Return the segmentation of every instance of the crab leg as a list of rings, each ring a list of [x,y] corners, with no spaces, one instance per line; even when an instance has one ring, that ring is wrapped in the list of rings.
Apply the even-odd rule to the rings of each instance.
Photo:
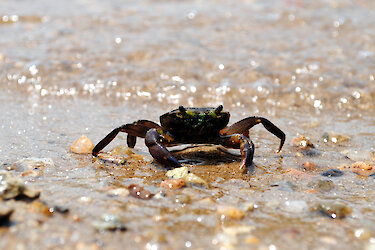
[[[255,125],[260,123],[270,132],[276,136],[281,140],[278,150],[279,153],[281,149],[282,148],[285,141],[285,133],[267,119],[262,117],[258,117],[254,116],[255,117],[249,117],[242,120],[232,125],[221,130],[220,133],[223,135],[229,135],[238,133],[241,134],[245,135],[247,138],[249,135],[249,129],[253,127]]]
[[[165,165],[172,167],[182,167],[182,166],[175,157],[172,156],[172,155],[166,148],[163,144],[163,142],[164,136],[160,133],[164,133],[160,130],[158,131],[157,129],[153,128],[149,130],[146,132],[145,143],[148,148],[150,153],[156,161],[157,161]]]
[[[133,124],[128,124],[128,127],[129,131],[127,137],[127,143],[129,147],[134,148],[136,143],[136,137],[139,137],[144,138],[146,135],[147,131],[151,128],[159,128],[161,127],[157,124],[151,121],[145,120],[138,120],[138,121],[131,123]]]
[[[127,142],[129,147],[134,147],[136,142],[136,137],[139,137],[144,138],[148,130],[152,128],[157,128],[161,127],[157,124],[151,121],[144,120],[140,120],[130,124],[126,124],[116,128],[113,130],[96,145],[93,150],[92,153],[93,156],[97,156],[100,151],[101,150],[106,146],[117,136],[119,132],[124,132],[128,133]]]
[[[221,136],[221,139],[220,144],[226,147],[234,148],[236,149],[240,149],[241,155],[241,162],[240,169],[244,171],[246,171],[247,167],[251,166],[253,162],[254,149],[254,145],[252,141],[248,138],[242,134],[232,134],[234,135]]]

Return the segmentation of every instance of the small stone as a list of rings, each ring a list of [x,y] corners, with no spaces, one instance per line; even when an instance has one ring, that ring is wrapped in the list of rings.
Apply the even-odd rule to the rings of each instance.
[[[223,231],[224,233],[232,235],[247,234],[255,230],[255,226],[231,226],[227,227],[223,227]]]
[[[187,176],[189,172],[187,167],[181,167],[177,168],[167,171],[166,175],[168,178],[175,179],[183,179]]]
[[[211,207],[212,206],[216,203],[215,202],[212,198],[213,197],[208,197],[201,199],[197,201],[198,204],[202,206],[207,206]]]
[[[23,172],[19,175],[23,177],[27,176],[36,177],[40,175],[41,174],[36,171],[32,170],[28,170],[28,171]]]
[[[167,171],[166,175],[168,178],[175,179],[182,179],[186,182],[192,184],[194,184],[206,186],[208,185],[207,182],[200,177],[192,173],[189,173],[188,168],[186,167],[179,167],[181,168],[176,168],[172,170]]]
[[[290,176],[296,179],[308,179],[313,177],[313,175],[311,175],[311,174],[304,171],[299,170],[294,168],[289,168],[285,170],[285,174],[286,173]]]
[[[77,223],[81,221],[81,217],[80,219],[79,215],[75,214],[73,214],[71,218],[73,222],[76,222]]]
[[[297,187],[297,186],[290,181],[288,180],[282,180],[280,181],[275,183],[270,186],[273,187],[278,187],[276,188],[282,191],[285,191],[292,192],[296,191]]]
[[[106,231],[104,230],[113,231],[119,230],[121,231],[125,231],[126,229],[126,227],[123,221],[119,216],[110,214],[104,214],[101,216],[101,220],[94,221],[92,224],[98,231]]]
[[[334,182],[333,184],[332,180],[318,180],[312,183],[309,183],[309,186],[311,186],[319,190],[320,191],[327,192],[331,190],[335,187]]]
[[[153,197],[155,199],[162,199],[166,198],[166,195],[164,191],[159,191],[161,192],[157,192]]]
[[[156,222],[165,222],[167,221],[167,217],[163,215],[156,215],[152,217],[153,221]]]
[[[128,189],[124,188],[113,188],[115,189],[111,189],[108,191],[108,195],[111,196],[120,196],[124,197],[129,195],[129,193],[130,193]]]
[[[109,152],[114,156],[123,155],[125,155],[130,156],[136,154],[128,147],[122,146],[118,146],[114,148]]]
[[[4,205],[0,204],[0,226],[5,225],[7,225],[9,222],[10,217],[14,211],[13,209]]]
[[[38,190],[31,188],[25,188],[23,191],[23,195],[27,197],[27,198],[34,199],[39,197],[41,192]]]
[[[245,202],[247,203],[242,203],[240,206],[241,210],[245,211],[246,212],[250,212],[254,211],[254,209],[258,206],[256,205],[252,202]]]
[[[89,204],[93,202],[93,199],[91,197],[85,196],[81,196],[83,197],[80,197],[78,201],[80,202]]]
[[[370,230],[366,228],[359,228],[354,231],[354,236],[359,239],[364,240],[368,240],[372,237],[372,233],[371,230]]]
[[[340,153],[350,159],[356,162],[371,162],[375,163],[375,157],[374,152],[365,150],[357,150],[347,149],[340,152]]]
[[[305,171],[315,171],[317,169],[317,165],[315,163],[308,161],[307,161],[303,163],[302,166]]]
[[[91,154],[94,147],[93,143],[92,142],[89,138],[83,135],[75,141],[71,146],[70,149],[73,153],[82,154]]]
[[[250,244],[258,244],[260,243],[260,239],[255,236],[249,236],[245,238],[244,241],[245,243]]]
[[[130,193],[129,194],[134,197],[136,198],[143,199],[151,199],[153,196],[153,194],[146,190],[142,187],[138,185],[134,184],[130,184],[132,185],[129,185],[128,189]]]
[[[190,173],[185,176],[184,180],[189,183],[201,185],[206,186],[208,185],[207,182],[200,177],[192,173]]]
[[[173,190],[179,189],[186,186],[186,184],[184,180],[182,179],[169,179],[161,182],[160,187],[163,188]]]
[[[358,174],[362,176],[369,176],[374,174],[375,172],[375,166],[374,166],[371,164],[365,162],[361,162],[360,161],[353,163],[350,167],[351,171]]]
[[[330,169],[321,173],[322,176],[331,177],[339,177],[343,175],[344,173],[343,171],[336,169]]]
[[[322,136],[324,142],[331,142],[337,144],[341,144],[346,142],[349,141],[350,137],[346,135],[343,135],[332,132],[324,132]]]
[[[314,148],[314,146],[312,142],[311,143],[310,138],[306,137],[303,135],[299,135],[299,136],[294,138],[292,141],[292,145],[300,149],[303,149]]]
[[[49,217],[53,215],[53,211],[50,208],[50,207],[45,204],[44,203],[37,200],[28,205],[29,211],[36,213],[39,213]]]
[[[292,213],[301,213],[305,211],[308,211],[308,206],[306,202],[302,200],[290,200],[292,201],[287,201],[285,202],[285,206],[282,208],[286,211]]]
[[[126,163],[127,161],[127,159],[125,157],[121,156],[114,156],[110,153],[107,153],[101,152],[96,156],[99,158],[104,161],[116,164],[117,165],[122,165]]]
[[[175,203],[182,204],[190,204],[192,200],[190,195],[184,194],[179,194],[171,197],[174,201]]]
[[[245,214],[243,210],[240,209],[233,206],[219,206],[217,209],[217,213],[220,217],[221,219],[225,219],[227,218],[232,219],[239,220],[243,218]]]
[[[25,158],[18,161],[11,165],[14,170],[21,172],[24,171],[30,171],[42,170],[47,167],[49,167],[50,168],[55,166],[54,161],[50,158],[41,158],[32,157],[28,158]]]
[[[55,205],[51,207],[50,206],[50,210],[53,214],[55,212],[63,214],[65,214],[69,212],[69,208],[65,207],[66,206]]]
[[[350,208],[345,204],[341,202],[332,202],[328,203],[325,203],[319,204],[312,210],[317,211],[333,219],[342,219],[346,217],[352,213],[352,209]]]
[[[102,248],[97,244],[99,243],[92,243],[78,242],[75,247],[74,249],[79,250],[99,250]]]
[[[36,198],[39,196],[40,192],[31,188],[30,188],[24,184],[22,180],[12,176],[10,172],[4,171],[0,171],[0,197],[4,199],[11,199],[22,196],[26,196],[28,198],[32,198],[30,199]]]

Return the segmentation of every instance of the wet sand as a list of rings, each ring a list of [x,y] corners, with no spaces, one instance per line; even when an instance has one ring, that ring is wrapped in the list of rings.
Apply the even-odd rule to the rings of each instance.
[[[215,249],[219,248],[260,249],[373,249],[375,244],[374,207],[374,176],[365,177],[352,172],[348,167],[356,161],[367,161],[373,165],[375,113],[374,3],[369,1],[242,1],[231,3],[224,1],[104,1],[62,1],[58,3],[40,0],[29,2],[1,1],[0,6],[0,102],[1,107],[0,154],[0,167],[29,186],[42,191],[37,199],[21,197],[1,200],[1,205],[14,211],[0,227],[0,249],[40,248],[87,249],[145,248],[150,249]],[[279,140],[259,125],[251,129],[250,136],[255,145],[254,169],[245,175],[239,171],[240,158],[223,153],[215,147],[202,146],[174,153],[189,171],[205,180],[209,185],[190,184],[178,190],[169,190],[159,187],[162,181],[168,179],[165,168],[152,160],[141,138],[132,151],[136,154],[121,165],[93,161],[91,155],[80,155],[70,152],[70,145],[83,134],[96,143],[117,126],[140,119],[147,119],[158,122],[160,115],[181,105],[200,107],[221,105],[232,114],[230,124],[246,117],[255,115],[267,117],[286,133],[287,140],[282,151],[276,154]],[[136,183],[155,195],[152,199],[142,200],[128,194],[128,186]],[[309,137],[315,148],[305,149],[293,144],[299,135]],[[18,163],[25,158],[49,159],[54,163],[26,166]],[[126,135],[122,134],[106,147],[106,151],[126,144]],[[329,169],[342,170],[342,176],[323,175]],[[315,168],[302,167],[306,161],[315,163]],[[103,216],[112,223],[110,228],[103,221]]]

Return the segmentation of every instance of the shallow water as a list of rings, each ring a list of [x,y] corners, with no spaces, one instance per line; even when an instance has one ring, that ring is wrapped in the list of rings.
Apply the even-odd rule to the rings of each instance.
[[[374,1],[292,1],[172,1],[61,1],[57,3],[43,0],[14,2],[5,0],[0,3],[0,103],[1,107],[0,162],[4,168],[17,161],[27,157],[52,158],[54,166],[39,171],[37,176],[26,175],[21,178],[42,191],[40,200],[51,206],[57,205],[69,207],[69,213],[47,216],[32,210],[35,202],[2,201],[15,209],[10,227],[0,227],[0,247],[37,246],[41,248],[117,248],[124,245],[150,249],[213,248],[239,248],[280,249],[334,248],[349,249],[375,246],[374,177],[361,178],[347,170],[342,177],[322,177],[322,171],[353,163],[341,151],[366,153],[374,151],[375,102],[374,15],[375,5]],[[109,196],[109,188],[125,187],[135,182],[156,194],[163,190],[158,186],[166,177],[163,167],[153,162],[141,139],[133,151],[145,157],[143,161],[122,166],[92,162],[91,156],[71,154],[68,147],[83,133],[96,143],[115,127],[139,119],[158,121],[160,115],[179,106],[216,106],[221,104],[231,113],[231,123],[248,116],[257,115],[267,117],[286,133],[287,141],[280,154],[275,153],[280,141],[260,125],[251,130],[251,137],[256,146],[254,171],[244,175],[238,171],[240,159],[220,153],[210,146],[179,152],[177,156],[188,161],[184,165],[209,183],[210,187],[192,187],[166,192],[166,197],[141,200],[128,196]],[[124,218],[128,231],[97,232],[91,223],[105,213],[116,214]],[[310,210],[316,205],[338,200],[351,208],[352,213],[344,219],[333,219]],[[239,220],[222,219],[217,214],[218,206],[239,206],[254,203],[257,207]],[[310,137],[320,155],[313,157],[299,154],[290,141],[300,134]],[[343,143],[323,142],[323,132],[334,132],[351,138]],[[300,173],[304,161],[311,161],[318,165],[317,171]],[[322,180],[332,180],[333,188],[326,192],[313,185]],[[105,149],[127,144],[122,135]],[[12,173],[18,177],[24,170],[13,168]]]

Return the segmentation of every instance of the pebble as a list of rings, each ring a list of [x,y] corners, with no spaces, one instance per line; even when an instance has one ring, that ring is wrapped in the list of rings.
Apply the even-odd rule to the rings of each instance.
[[[302,166],[305,171],[315,171],[317,169],[317,165],[315,163],[308,161],[307,161],[303,163]]]
[[[111,231],[117,231],[115,230],[125,231],[126,229],[126,227],[123,221],[119,216],[111,214],[104,214],[101,216],[101,220],[94,221],[92,224],[98,231],[106,231],[104,230]]]
[[[226,219],[226,218],[238,220],[242,219],[244,217],[245,213],[244,211],[240,209],[233,206],[218,206],[217,210],[217,214],[219,215],[221,219]]]
[[[223,227],[223,232],[227,234],[233,235],[246,234],[251,233],[254,229],[255,231],[255,226],[231,226],[227,227]]]
[[[200,177],[192,173],[190,173],[185,176],[184,180],[189,183],[201,185],[206,186],[208,185],[206,181]]]
[[[168,178],[175,179],[183,179],[187,176],[189,172],[187,167],[181,167],[177,168],[167,171],[166,175]]]
[[[308,179],[313,177],[314,176],[310,174],[305,172],[305,171],[298,170],[294,168],[289,168],[285,170],[285,173],[292,177],[296,179]]]
[[[71,146],[70,149],[73,153],[82,154],[91,154],[94,147],[93,143],[92,142],[89,138],[83,135],[75,141]]]
[[[299,148],[300,149],[305,149],[314,148],[314,144],[310,141],[310,138],[306,137],[303,135],[299,135],[299,136],[294,138],[292,141],[292,145]]]
[[[327,192],[331,190],[335,187],[334,183],[330,180],[325,179],[323,180],[317,180],[309,183],[308,186],[317,189],[322,192]]]
[[[278,190],[284,191],[293,192],[297,190],[297,186],[290,181],[288,180],[282,180],[280,181],[275,183],[270,186],[273,187],[277,187]]]
[[[163,222],[167,222],[168,219],[167,218],[165,215],[154,215],[152,218],[153,222],[158,222],[156,223]]]
[[[186,182],[182,179],[169,179],[161,182],[160,187],[163,188],[173,190],[179,189],[186,186]]]
[[[250,244],[259,244],[261,242],[259,238],[255,236],[249,236],[245,238],[244,241],[245,243]]]
[[[331,177],[339,177],[343,175],[344,173],[344,172],[338,169],[330,169],[321,173],[322,176]]]
[[[64,206],[56,205],[53,206],[49,208],[51,209],[49,209],[52,213],[56,212],[58,213],[65,214],[69,212],[69,208]]]
[[[28,170],[28,171],[23,172],[19,175],[23,177],[28,176],[35,177],[40,176],[40,172],[32,170]]]
[[[176,203],[184,205],[189,204],[192,202],[192,199],[190,195],[184,194],[176,194],[178,195],[171,196],[171,199]]]
[[[349,141],[350,137],[346,135],[343,135],[332,132],[324,132],[322,136],[324,142],[331,142],[337,144],[341,144]]]
[[[39,213],[49,217],[53,215],[53,211],[50,207],[39,201],[35,201],[30,204],[29,205],[29,211],[36,213]]]
[[[355,150],[347,149],[349,150],[344,150],[340,152],[343,155],[352,160],[356,162],[360,161],[371,162],[375,163],[375,153],[371,151],[363,150]]]
[[[368,240],[372,237],[372,233],[373,234],[371,230],[367,228],[359,228],[354,231],[354,236],[359,239],[364,240]]]
[[[124,155],[131,156],[136,154],[128,147],[124,146],[118,146],[114,148],[110,151],[111,154],[115,156],[120,155]]]
[[[362,176],[369,176],[374,174],[375,172],[375,166],[372,165],[368,163],[359,161],[354,163],[350,166],[351,171],[358,174]]]
[[[153,194],[146,190],[142,187],[138,185],[134,184],[130,184],[128,188],[129,192],[130,195],[136,198],[143,199],[151,199],[153,196]]]
[[[315,208],[311,209],[317,211],[333,219],[342,219],[348,216],[352,213],[352,209],[350,208],[345,204],[344,203],[335,201],[336,202],[324,203],[318,204]]]
[[[242,210],[246,212],[250,212],[254,211],[255,207],[256,209],[258,205],[257,205],[252,202],[245,202],[247,203],[242,203],[240,206],[241,210]]]
[[[182,179],[186,182],[188,183],[200,185],[207,186],[208,184],[205,180],[198,176],[192,173],[189,173],[188,168],[186,167],[179,167],[181,168],[176,168],[172,170],[167,171],[166,175],[168,178],[175,179]]]
[[[142,155],[134,153],[131,149],[131,148],[124,146],[118,146],[114,148],[108,153],[105,153],[101,152],[98,156],[103,159],[107,161],[111,161],[116,164],[120,165],[125,163],[129,161],[133,162],[137,162],[144,161],[144,159]]]
[[[54,161],[50,158],[43,158],[29,157],[31,158],[26,158],[19,160],[12,164],[8,167],[8,170],[14,170],[19,172],[23,172],[22,175],[25,176],[30,176],[28,175],[35,176],[33,175],[38,176],[42,170],[47,167],[50,168],[56,167]]]
[[[285,206],[282,208],[286,211],[292,213],[301,213],[305,211],[308,211],[308,206],[306,202],[302,200],[290,200],[285,202]]]
[[[33,199],[39,197],[40,193],[40,191],[36,190],[25,185],[21,179],[12,176],[10,172],[4,171],[0,171],[0,197],[4,199],[11,199],[24,196],[28,198]]]
[[[104,161],[113,163],[117,165],[122,165],[126,163],[127,161],[127,159],[125,157],[121,156],[114,156],[110,153],[106,153],[102,152],[100,153],[99,153],[97,157]]]
[[[3,204],[0,204],[0,226],[3,225],[7,225],[5,224],[9,223],[10,217],[14,211],[12,208],[8,207]]]
[[[110,188],[108,192],[107,192],[109,196],[120,196],[124,197],[129,195],[129,193],[130,193],[128,189],[124,188],[112,188],[111,190]]]

